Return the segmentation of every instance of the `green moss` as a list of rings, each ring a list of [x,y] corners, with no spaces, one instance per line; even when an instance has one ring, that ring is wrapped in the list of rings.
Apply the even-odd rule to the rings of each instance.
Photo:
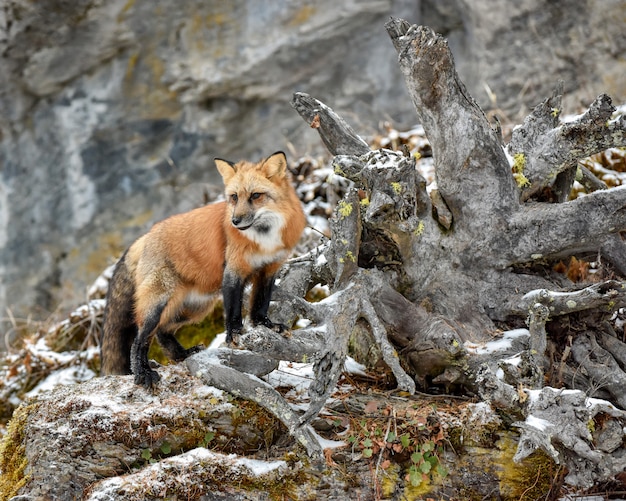
[[[28,416],[34,405],[22,405],[17,409],[8,425],[6,434],[0,443],[0,469],[1,473],[0,480],[0,500],[6,500],[16,495],[21,488],[27,483],[28,477],[25,473],[28,461],[25,455],[24,435]]]
[[[518,464],[512,460],[517,448],[517,441],[504,434],[497,444],[500,451],[499,464],[500,492],[505,500],[528,501],[545,498],[550,491],[554,481],[562,473],[562,467],[556,465],[554,461],[542,451],[538,450]]]
[[[214,309],[212,313],[199,323],[195,324],[190,324],[182,327],[177,331],[176,336],[180,343],[187,348],[200,344],[208,346],[217,334],[224,331],[223,307],[220,302]],[[153,342],[149,351],[149,358],[154,360],[163,365],[170,363],[170,361],[161,348],[158,342]]]
[[[234,406],[232,413],[232,424],[235,430],[230,441],[217,449],[221,452],[229,453],[233,452],[238,454],[255,452],[263,448],[268,449],[275,442],[276,438],[287,433],[283,424],[271,413],[256,403],[246,400],[235,398],[232,402]],[[263,430],[263,435],[259,436],[258,430]],[[253,430],[250,434],[246,432],[247,428]]]

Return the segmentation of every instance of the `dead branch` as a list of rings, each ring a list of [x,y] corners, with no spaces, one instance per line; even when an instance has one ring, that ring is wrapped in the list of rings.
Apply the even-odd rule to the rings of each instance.
[[[571,173],[558,189],[560,193],[559,201],[565,201],[569,195],[579,160],[612,147],[626,146],[626,115],[612,121],[612,115],[615,111],[610,97],[605,94],[598,96],[582,116],[573,121],[560,124],[562,84],[554,95],[539,106],[527,117],[522,126],[515,129],[508,147],[511,156],[516,156],[523,165],[523,174],[528,179],[529,185],[523,188],[522,197],[525,200],[536,194],[545,187],[554,183],[557,176],[568,171]]]

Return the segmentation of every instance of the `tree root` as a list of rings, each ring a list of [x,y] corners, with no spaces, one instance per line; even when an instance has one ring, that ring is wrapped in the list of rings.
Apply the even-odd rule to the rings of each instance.
[[[587,397],[584,392],[577,390],[560,390],[547,387],[540,390],[525,390],[528,398],[524,413],[526,417],[525,421],[514,423],[521,431],[521,436],[514,460],[520,461],[539,448],[543,450],[558,464],[566,464],[568,468],[567,483],[582,487],[590,487],[600,481],[609,479],[626,468],[626,456],[620,453],[622,429],[626,422],[626,412],[618,409],[608,402]],[[601,434],[601,431],[617,429],[617,441],[614,432]],[[597,426],[603,426],[601,430],[594,429]],[[601,415],[603,419],[595,419]]]
[[[219,357],[211,350],[206,350],[187,358],[186,363],[191,373],[201,378],[206,384],[229,392],[234,395],[254,402],[263,407],[279,419],[286,427],[289,432],[305,449],[309,456],[317,460],[323,459],[323,453],[322,448],[313,431],[308,425],[302,425],[297,415],[278,392],[267,383],[255,376],[225,365],[228,359],[227,355]],[[232,350],[234,356],[251,360],[250,367],[255,365],[254,359],[259,355],[246,351],[247,356],[243,356],[236,350]]]

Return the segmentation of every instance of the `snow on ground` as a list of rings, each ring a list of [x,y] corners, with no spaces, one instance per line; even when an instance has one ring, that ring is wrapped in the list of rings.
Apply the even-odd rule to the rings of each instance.
[[[161,484],[164,494],[168,489],[168,484],[174,482],[179,487],[188,487],[192,490],[194,481],[198,476],[198,469],[205,469],[219,475],[218,470],[228,471],[229,478],[233,480],[235,476],[242,480],[263,477],[270,475],[279,475],[288,468],[287,462],[280,460],[266,461],[241,457],[233,454],[229,455],[217,453],[204,448],[196,448],[173,457],[161,460],[144,468],[137,472],[107,479],[99,483],[87,499],[91,501],[109,501],[116,498],[124,492],[140,492],[144,484],[149,483],[155,489]]]
[[[95,373],[84,365],[80,364],[62,369],[53,372],[31,390],[24,395],[28,398],[33,397],[44,391],[48,391],[53,389],[59,385],[69,385],[89,380],[95,377]]]

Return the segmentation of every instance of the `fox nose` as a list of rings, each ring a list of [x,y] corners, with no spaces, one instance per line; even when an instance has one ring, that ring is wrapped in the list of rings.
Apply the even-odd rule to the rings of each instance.
[[[232,217],[231,221],[233,225],[234,226],[238,226],[241,222],[242,218],[240,217]]]

